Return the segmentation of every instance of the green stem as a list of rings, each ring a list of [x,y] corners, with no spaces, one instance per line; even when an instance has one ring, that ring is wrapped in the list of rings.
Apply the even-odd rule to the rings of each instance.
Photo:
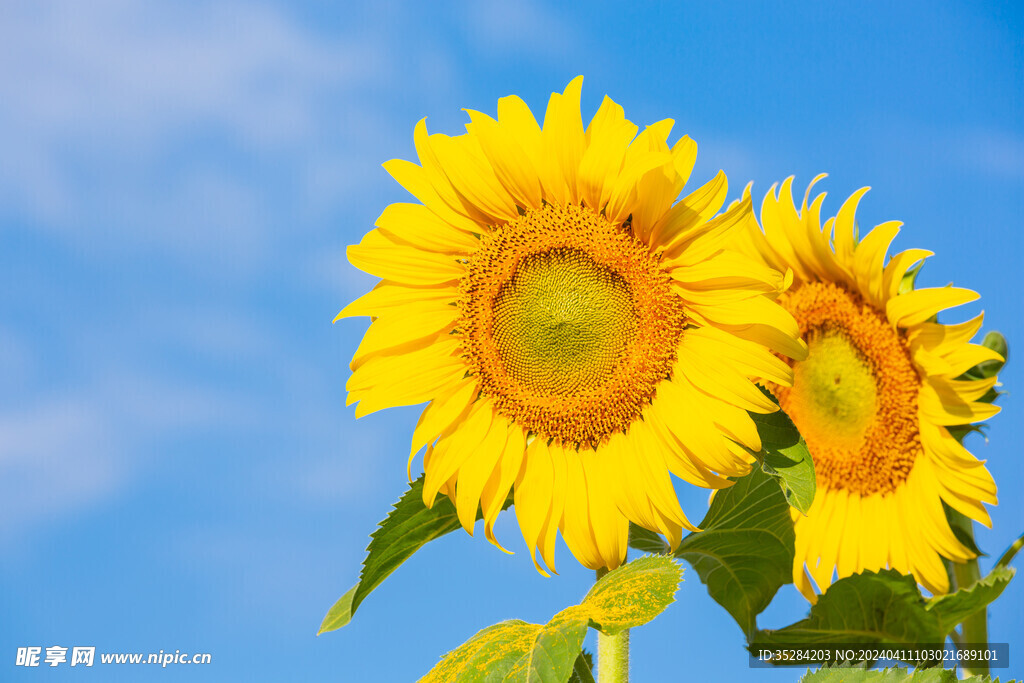
[[[629,677],[629,630],[626,629],[613,636],[598,632],[597,655],[597,668],[598,676],[597,683],[628,683]],[[597,571],[597,578],[599,579],[609,572],[605,567]]]
[[[961,625],[961,642],[970,648],[984,648],[988,642],[987,623],[987,609],[981,609],[964,620]],[[964,563],[954,563],[954,572],[957,588],[967,588],[981,578],[977,557]],[[981,660],[964,660],[962,664],[968,673],[976,675],[987,675],[989,671],[988,662]]]

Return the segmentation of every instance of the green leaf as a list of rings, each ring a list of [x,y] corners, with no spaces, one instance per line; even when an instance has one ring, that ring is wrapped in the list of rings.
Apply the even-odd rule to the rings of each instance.
[[[928,610],[913,577],[901,575],[895,569],[876,572],[868,571],[842,579],[831,585],[811,608],[808,618],[779,630],[760,630],[755,635],[750,647],[792,644],[821,644],[906,645],[918,643],[942,643],[945,635],[940,628],[937,614]]]
[[[518,620],[506,621],[484,629],[446,655],[419,683],[457,683],[483,681],[501,681],[505,683],[565,683],[574,674],[580,682],[591,683],[590,661],[581,650],[588,624],[609,634],[646,623],[658,615],[673,601],[681,576],[681,567],[669,557],[650,557],[639,559],[607,574],[598,581],[581,603],[563,610],[544,626]]]
[[[543,626],[518,620],[505,621],[482,630],[461,646],[446,655],[427,675],[420,679],[420,683],[452,683],[466,681],[500,681],[510,683],[524,683],[536,681],[540,683],[564,683],[569,678],[580,651],[587,627],[587,621],[576,606],[559,613],[552,621]]]
[[[591,654],[584,649],[577,657],[574,664],[572,673],[567,683],[596,683],[593,674],[593,659]]]
[[[1008,565],[1019,551],[1024,545],[1024,535],[1021,535],[1008,547],[1000,557],[996,564],[997,567],[1003,567]]]
[[[358,584],[350,589],[329,609],[322,622],[317,633],[318,636],[323,633],[335,630],[347,624],[351,619],[353,611],[352,604],[353,598],[359,586]]]
[[[940,633],[945,636],[959,624],[976,612],[985,608],[1000,595],[1014,575],[1015,569],[997,566],[985,577],[966,587],[951,593],[934,597],[926,603],[926,609],[937,617]]]
[[[372,535],[358,583],[337,601],[329,610],[318,631],[317,635],[346,626],[365,597],[420,548],[430,541],[460,528],[455,507],[447,497],[439,497],[431,508],[427,508],[422,501],[423,477],[413,483]],[[506,510],[512,503],[511,495],[502,506]],[[479,511],[477,519],[481,518]]]
[[[835,667],[833,668],[824,668],[808,673],[801,679],[801,683],[959,683],[965,681],[972,683],[985,683],[991,680],[986,676],[971,676],[961,680],[953,670],[940,668],[924,668],[911,671],[905,668],[894,668],[878,670],[868,670],[845,667]]]
[[[629,529],[629,546],[643,552],[658,555],[666,555],[671,553],[671,549],[661,536],[654,532],[630,522]]]
[[[788,415],[781,410],[768,414],[748,412],[755,424],[762,442],[762,450],[758,453],[752,453],[758,458],[764,472],[775,478],[782,489],[790,505],[806,515],[810,508],[816,492],[816,479],[812,457],[801,435]],[[777,404],[777,400],[766,388],[758,386],[762,392]]]
[[[756,616],[765,609],[781,586],[792,581],[792,569],[794,557],[794,529],[786,499],[771,477],[755,469],[751,474],[737,480],[733,486],[716,492],[709,510],[700,526],[703,531],[693,533],[684,538],[675,552],[676,556],[687,560],[697,572],[712,598],[726,609],[747,635],[756,629]]]
[[[672,602],[682,576],[682,567],[670,558],[653,556],[639,558],[607,574],[595,583],[580,605],[586,609],[590,619],[590,625],[608,635],[614,635],[624,630],[647,623],[663,611]]]

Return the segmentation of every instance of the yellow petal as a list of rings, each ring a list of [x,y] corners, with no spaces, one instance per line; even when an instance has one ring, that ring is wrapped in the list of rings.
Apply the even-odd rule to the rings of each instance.
[[[465,420],[441,436],[433,450],[431,458],[425,465],[425,475],[423,489],[423,500],[426,507],[431,507],[442,484],[458,473],[460,468],[466,460],[472,457],[492,425],[495,411],[489,401],[479,401],[474,404]]]
[[[537,571],[547,576],[546,572],[537,561],[536,552],[541,542],[540,537],[549,512],[554,482],[554,469],[546,440],[536,437],[528,446],[525,455],[525,461],[515,485],[514,497],[517,520]]]
[[[889,300],[886,305],[886,314],[888,319],[893,325],[901,327],[909,327],[925,322],[943,310],[970,302],[979,298],[978,294],[970,290],[950,287],[917,289],[895,297]]]
[[[444,221],[425,206],[419,204],[403,203],[389,204],[374,224],[398,240],[418,248],[449,255],[469,254],[479,248],[480,240],[475,235]]]
[[[606,96],[586,131],[587,147],[581,158],[578,175],[578,186],[579,198],[596,211],[602,210],[611,197],[613,187],[621,169],[626,152],[639,128],[625,118],[623,108]]]
[[[504,552],[511,553],[496,540],[493,528],[510,489],[520,473],[526,448],[526,436],[521,429],[513,425],[509,430],[508,437],[503,456],[481,493],[481,505],[484,517],[486,538],[494,545]]]
[[[347,404],[361,402],[356,411],[356,418],[384,408],[423,403],[436,397],[441,391],[459,381],[465,373],[465,363],[459,356],[458,344],[450,342],[438,342],[428,347],[398,356],[376,356],[355,370],[346,386],[349,393]]]
[[[989,419],[1000,411],[1000,407],[991,404],[965,401],[951,388],[947,384],[930,378],[922,384],[919,396],[919,411],[925,420],[937,425],[949,426],[973,423]]]
[[[547,450],[551,458],[553,478],[552,493],[549,508],[538,538],[540,551],[546,565],[553,573],[557,573],[555,562],[555,548],[558,528],[564,509],[566,495],[567,461],[570,449],[565,449],[560,445],[552,443]]]
[[[454,210],[438,193],[431,181],[431,176],[424,168],[406,160],[394,159],[382,164],[386,171],[403,187],[444,221],[467,232],[482,232],[486,222],[468,215],[468,210],[463,207]],[[456,199],[450,199],[453,203]]]
[[[604,565],[596,541],[590,519],[590,506],[589,499],[592,494],[584,465],[579,453],[566,453],[566,498],[560,524],[564,540],[575,557],[585,566],[591,569],[598,569]]]
[[[538,173],[533,161],[524,148],[517,143],[515,130],[510,126],[500,124],[484,114],[466,109],[473,123],[467,125],[468,132],[475,137],[489,164],[499,181],[520,206],[527,208],[539,208],[541,204],[542,190]]]
[[[898,233],[902,223],[893,221],[878,225],[868,233],[857,246],[854,253],[853,270],[859,284],[861,292],[866,294],[870,302],[877,306],[882,306],[889,298],[888,293],[883,291],[883,268],[885,255],[892,241]]]
[[[376,354],[401,352],[404,346],[407,350],[412,350],[411,343],[430,338],[437,338],[440,333],[446,333],[453,328],[460,314],[458,308],[442,301],[427,302],[410,304],[395,312],[379,317],[371,323],[350,364],[354,370]]]
[[[503,457],[509,426],[508,420],[499,414],[493,414],[487,434],[476,447],[472,456],[466,459],[458,470],[456,494],[456,510],[459,521],[465,530],[472,536],[480,503],[481,494],[488,480]]]
[[[377,284],[374,289],[346,306],[335,318],[333,323],[344,317],[371,316],[376,317],[403,307],[409,303],[433,301],[446,303],[456,301],[459,295],[457,288],[449,285],[417,286],[406,285],[385,280]]]
[[[430,141],[439,163],[459,196],[465,199],[464,204],[468,203],[490,219],[490,222],[504,222],[519,215],[514,199],[503,186],[486,160],[476,138],[472,136],[451,137],[443,135],[431,135]]]
[[[580,107],[580,100],[583,76],[578,76],[569,83],[562,94],[554,93],[550,97],[542,129],[542,159],[539,169],[547,200],[562,204],[576,202],[576,175],[585,149],[585,139]]]
[[[452,256],[426,251],[397,244],[389,247],[364,247],[360,245],[348,246],[347,251],[348,260],[356,267],[363,271],[391,281],[413,285],[432,285],[457,281],[466,273],[466,267]]]
[[[409,459],[409,479],[411,480],[411,464],[414,456],[422,447],[435,441],[440,434],[449,430],[452,425],[466,416],[478,392],[477,380],[470,377],[457,382],[448,390],[442,393],[429,404],[421,414],[413,434]]]
[[[862,197],[869,191],[870,187],[863,187],[855,192],[844,202],[835,218],[834,227],[834,236],[835,254],[840,262],[848,263],[852,262],[854,249],[854,238],[856,230],[855,212]]]
[[[718,212],[724,202],[728,189],[727,177],[723,171],[719,171],[713,179],[676,203],[652,229],[650,240],[652,246],[663,245],[667,247],[677,243],[684,245],[715,226],[707,226],[707,221]]]

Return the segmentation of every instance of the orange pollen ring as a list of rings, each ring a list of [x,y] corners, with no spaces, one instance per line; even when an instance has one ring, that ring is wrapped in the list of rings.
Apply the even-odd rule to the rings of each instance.
[[[847,289],[830,282],[805,284],[784,294],[778,301],[794,316],[809,347],[808,359],[794,364],[794,387],[771,387],[805,439],[814,459],[818,485],[863,496],[891,493],[906,480],[922,448],[918,423],[918,397],[921,381],[911,359],[908,342],[881,312]]]
[[[682,298],[674,293],[658,256],[630,233],[628,226],[614,225],[586,206],[546,206],[527,212],[483,237],[480,249],[470,257],[468,271],[461,281],[460,316],[454,333],[461,336],[464,358],[479,382],[482,395],[492,399],[498,411],[529,432],[568,445],[597,447],[617,431],[625,431],[654,397],[658,383],[670,375],[685,324]]]

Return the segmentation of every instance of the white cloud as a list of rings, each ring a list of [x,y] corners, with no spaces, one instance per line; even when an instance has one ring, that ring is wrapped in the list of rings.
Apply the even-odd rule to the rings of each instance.
[[[236,269],[263,260],[271,248],[276,219],[302,208],[301,200],[323,203],[366,181],[359,174],[343,173],[368,140],[386,134],[376,114],[363,106],[364,94],[392,68],[386,48],[371,35],[322,36],[272,6],[229,1],[210,3],[139,3],[126,0],[28,2],[6,4],[0,34],[0,142],[5,158],[0,168],[0,215],[18,218],[89,249],[115,252],[149,247],[170,251],[173,257],[209,262],[211,253],[230,251]]]
[[[12,547],[34,528],[61,520],[113,500],[160,456],[160,446],[169,436],[180,437],[211,430],[238,431],[267,420],[254,399],[243,393],[184,378],[158,375],[149,369],[132,372],[120,349],[112,349],[107,355],[95,354],[89,359],[98,366],[97,376],[46,392],[23,392],[18,405],[0,412],[0,499],[4,502],[0,523],[0,547]]]
[[[979,129],[967,131],[958,137],[959,143],[954,147],[960,152],[954,160],[988,175],[1015,180],[1024,180],[1024,138],[1004,131]]]
[[[565,54],[577,49],[577,38],[571,24],[563,20],[548,8],[531,1],[509,2],[498,0],[472,0],[465,4],[463,12],[466,19],[467,35],[478,46],[490,51],[497,49],[517,52],[527,56]]]
[[[0,541],[5,546],[39,522],[57,519],[107,496],[120,486],[126,473],[115,454],[122,448],[116,431],[101,412],[87,401],[76,398],[64,398],[0,415],[0,497],[4,502],[4,513],[0,517]]]
[[[323,89],[353,86],[374,76],[380,54],[364,41],[329,42],[306,31],[271,6],[225,2],[199,5],[147,3],[117,0],[84,3],[62,0],[54,2],[20,2],[7,9],[0,33],[4,56],[0,73],[9,116],[52,134],[70,134],[76,141],[105,143],[112,137],[138,145],[165,143],[168,133],[201,123],[224,126],[222,132],[256,146],[291,144],[315,133],[310,103]]]

